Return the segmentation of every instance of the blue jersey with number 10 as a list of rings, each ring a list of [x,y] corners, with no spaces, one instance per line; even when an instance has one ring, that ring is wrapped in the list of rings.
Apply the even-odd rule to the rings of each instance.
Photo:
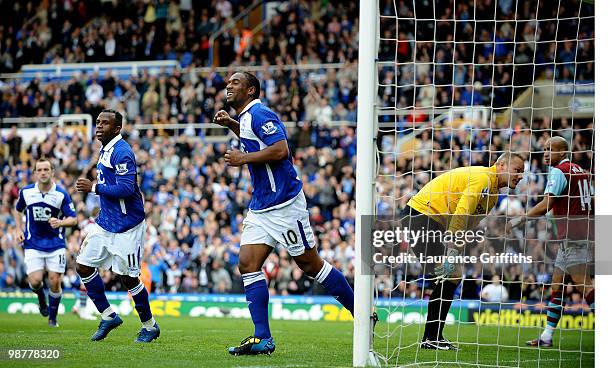
[[[253,190],[253,196],[249,206],[250,210],[258,212],[279,208],[291,203],[302,190],[302,184],[292,163],[291,155],[285,159],[280,161],[261,164],[248,164]],[[256,99],[247,105],[239,116],[241,149],[245,152],[256,152],[264,149],[281,140],[287,140],[287,134],[284,126],[276,114]]]

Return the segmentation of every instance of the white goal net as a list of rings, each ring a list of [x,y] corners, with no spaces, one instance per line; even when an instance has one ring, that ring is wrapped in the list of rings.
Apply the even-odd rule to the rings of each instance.
[[[524,158],[524,176],[515,189],[501,191],[493,209],[478,227],[485,233],[483,242],[462,247],[463,255],[475,256],[479,262],[462,266],[462,276],[445,321],[444,338],[458,350],[430,350],[422,347],[428,304],[437,281],[425,273],[418,262],[373,262],[372,244],[359,240],[357,246],[361,273],[356,282],[355,365],[376,364],[387,366],[594,367],[594,310],[589,298],[590,282],[564,269],[559,285],[557,255],[565,249],[558,219],[544,217],[527,222],[507,234],[504,229],[507,220],[526,213],[542,199],[551,174],[544,162],[545,144],[550,137],[561,137],[569,143],[569,159],[587,172],[588,187],[580,188],[581,202],[591,201],[594,172],[594,1],[579,0],[466,0],[444,1],[378,0],[373,28],[360,37],[359,118],[357,133],[359,145],[357,216],[375,215],[374,227],[403,220],[408,200],[433,179],[450,170],[470,166],[492,167],[501,154],[508,151]],[[552,346],[527,346],[527,341],[537,339],[553,324]],[[358,222],[358,240],[372,237],[364,216]],[[396,242],[388,254],[410,253],[408,242]],[[371,169],[362,154],[366,153],[371,135],[375,157]],[[366,72],[370,65],[377,70],[371,87]],[[369,27],[369,23],[363,8],[359,27]],[[492,260],[481,259],[483,253],[505,257]],[[373,50],[363,41],[375,36]],[[376,312],[378,323],[370,323],[372,311]],[[369,50],[373,52],[373,64],[367,59]],[[368,87],[374,90],[372,97],[366,94]],[[592,259],[585,259],[586,266],[592,266]],[[593,270],[585,266],[588,277]],[[373,200],[363,197],[371,192]]]

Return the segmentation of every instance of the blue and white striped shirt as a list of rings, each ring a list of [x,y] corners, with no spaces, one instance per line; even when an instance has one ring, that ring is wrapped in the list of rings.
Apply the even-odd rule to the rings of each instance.
[[[16,210],[20,212],[25,212],[26,222],[24,236],[25,234],[24,249],[33,249],[45,252],[52,252],[58,249],[65,248],[64,227],[53,229],[48,221],[51,217],[55,218],[76,217],[75,208],[70,196],[64,189],[54,183],[48,193],[42,193],[39,188],[37,183],[25,186],[20,192],[19,198],[16,204]]]

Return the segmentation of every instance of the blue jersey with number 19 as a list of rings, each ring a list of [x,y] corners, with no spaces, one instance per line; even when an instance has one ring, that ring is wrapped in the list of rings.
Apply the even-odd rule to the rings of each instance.
[[[33,249],[46,252],[52,252],[58,249],[65,248],[64,227],[53,229],[49,223],[49,219],[53,217],[61,219],[67,217],[76,217],[75,209],[69,194],[62,188],[54,184],[47,193],[41,193],[37,183],[28,185],[21,190],[16,206],[16,210],[20,212],[25,211],[26,222],[24,236],[25,234],[24,249]]]
[[[253,188],[253,195],[249,207],[252,212],[261,212],[282,207],[291,203],[302,190],[302,184],[292,163],[291,154],[288,158],[280,161],[263,164],[248,164]],[[284,126],[276,114],[256,99],[250,102],[239,115],[241,149],[245,152],[256,152],[264,149],[281,140],[287,140],[287,134]]]
[[[103,229],[113,233],[120,233],[128,231],[142,222],[145,217],[143,199],[137,181],[137,170],[135,156],[130,145],[119,134],[101,149],[97,167],[97,180],[94,192],[100,196],[101,211],[95,222]]]

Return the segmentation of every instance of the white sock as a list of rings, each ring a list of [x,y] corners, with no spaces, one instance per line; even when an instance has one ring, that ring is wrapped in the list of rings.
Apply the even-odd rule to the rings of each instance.
[[[151,319],[142,323],[143,327],[150,331],[155,330],[155,328],[154,326],[156,322],[154,318],[152,316]]]
[[[61,290],[57,293],[50,291],[49,292],[49,296],[51,296],[57,298],[58,298],[62,296],[62,290],[60,289]]]
[[[540,339],[545,341],[549,341],[552,340],[553,335],[554,331],[554,328],[548,325],[546,325],[545,329],[541,335]]]
[[[323,283],[324,281],[332,270],[333,266],[326,261],[323,261],[323,266],[316,276],[315,278],[319,283]]]
[[[101,313],[101,316],[103,320],[111,320],[114,318],[110,316],[114,313],[113,308],[109,306],[108,308]]]

